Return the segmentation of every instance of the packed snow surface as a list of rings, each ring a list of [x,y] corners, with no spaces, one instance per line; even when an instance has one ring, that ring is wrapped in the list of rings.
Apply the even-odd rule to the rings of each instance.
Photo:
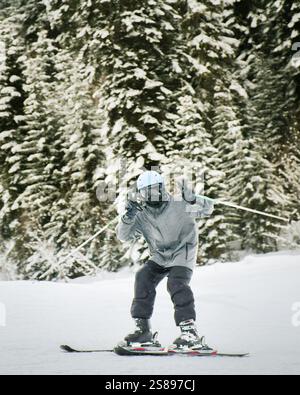
[[[300,374],[300,252],[280,253],[246,257],[242,262],[219,264],[196,269],[192,282],[197,305],[199,331],[205,335],[209,344],[224,352],[250,352],[251,356],[243,359],[203,358],[181,356],[161,357],[121,357],[112,353],[96,354],[64,354],[59,349],[59,345],[64,344],[85,348],[111,348],[133,328],[129,312],[133,293],[134,273],[128,269],[116,275],[104,273],[95,278],[83,278],[70,283],[22,282],[0,282],[0,374],[150,374]],[[173,320],[173,308],[164,281],[159,285],[155,313],[153,317],[153,329],[159,330],[159,339],[164,345],[170,343],[179,334]]]

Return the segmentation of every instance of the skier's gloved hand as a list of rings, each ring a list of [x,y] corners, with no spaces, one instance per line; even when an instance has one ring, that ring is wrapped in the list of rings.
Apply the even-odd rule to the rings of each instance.
[[[132,221],[135,217],[138,212],[138,211],[142,211],[143,209],[141,205],[138,200],[138,194],[137,194],[135,189],[131,190],[130,190],[128,194],[128,200],[125,207],[126,212],[125,213],[123,217],[126,221],[127,218],[129,221]]]
[[[129,200],[126,205],[125,209],[126,211],[124,215],[124,219],[125,218],[131,221],[132,220],[133,220],[140,209],[139,204],[136,202]]]
[[[191,186],[188,185],[188,181],[186,179],[182,178],[181,178],[177,180],[177,184],[181,192],[183,199],[190,204],[196,204],[196,195],[194,191],[192,190]]]

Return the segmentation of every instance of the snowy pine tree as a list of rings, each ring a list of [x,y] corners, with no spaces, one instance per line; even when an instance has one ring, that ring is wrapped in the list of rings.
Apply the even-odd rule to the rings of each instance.
[[[294,144],[297,138],[292,130],[291,108],[295,95],[295,90],[292,79],[286,76],[286,65],[288,61],[288,55],[285,49],[289,46],[290,34],[286,35],[286,25],[290,17],[287,9],[283,10],[283,2],[276,2],[276,8],[273,3],[265,0],[264,4],[253,2],[248,6],[247,23],[245,29],[247,35],[242,44],[241,58],[244,69],[242,73],[245,86],[249,94],[249,98],[244,119],[246,133],[245,136],[250,142],[249,164],[253,162],[254,168],[250,166],[248,179],[251,179],[252,170],[255,187],[249,183],[248,199],[245,198],[246,190],[244,192],[244,204],[248,204],[254,207],[252,196],[256,190],[261,190],[256,196],[260,195],[261,203],[256,200],[256,204],[262,205],[264,209],[285,217],[289,217],[291,211],[291,203],[295,196],[295,182],[291,181],[291,169],[297,167],[296,155],[292,152],[298,151]],[[251,245],[254,249],[263,251],[277,249],[276,239],[281,230],[283,223],[254,218],[249,218],[245,227],[255,229],[250,237],[245,234],[245,246],[251,238]],[[261,172],[260,168],[265,168],[265,177]],[[285,2],[285,8],[289,8],[287,2]],[[264,235],[271,237],[264,240]],[[259,185],[259,179],[264,185]],[[252,160],[256,157],[256,161]]]
[[[281,85],[282,99],[280,115],[277,117],[278,125],[274,125],[274,130],[281,137],[280,145],[276,150],[277,153],[276,164],[279,174],[281,175],[286,194],[291,202],[287,207],[287,211],[294,214],[294,219],[299,219],[299,188],[300,166],[299,143],[300,139],[299,116],[299,86],[300,64],[299,60],[300,40],[300,6],[297,2],[293,2],[285,0],[279,0],[274,3],[269,1],[267,11],[268,22],[267,31],[269,41],[270,53],[276,64],[276,73]]]
[[[22,241],[23,235],[20,231],[20,216],[21,212],[15,202],[22,190],[21,186],[18,182],[18,173],[21,163],[21,159],[15,150],[22,139],[22,134],[20,128],[24,123],[24,101],[26,97],[24,90],[24,65],[21,58],[25,47],[25,44],[20,33],[22,25],[22,15],[13,15],[14,7],[8,7],[0,12],[0,128],[0,201],[0,232],[1,248],[9,259],[15,264],[19,253],[22,255]]]
[[[230,190],[230,183],[232,175],[230,171],[230,164],[233,159],[230,155],[232,148],[232,140],[238,137],[239,121],[234,106],[230,91],[234,58],[238,43],[231,28],[232,10],[232,1],[203,1],[191,0],[187,2],[187,7],[183,8],[184,16],[183,27],[185,36],[188,42],[190,55],[198,65],[198,71],[195,75],[192,83],[199,101],[202,102],[204,125],[213,147],[213,151],[207,152],[205,156],[209,166],[206,173],[207,186],[206,191],[207,195],[214,198],[225,198],[231,201]],[[202,262],[212,259],[228,259],[229,253],[229,244],[234,238],[232,234],[232,222],[236,223],[236,219],[230,217],[230,211],[223,208],[216,207],[214,216],[204,223],[200,229],[202,241]],[[241,152],[236,152],[237,158],[241,156]],[[236,133],[234,137],[228,138],[232,133]],[[236,147],[240,142],[236,141]]]
[[[96,194],[98,184],[103,174],[103,165],[104,161],[103,146],[99,134],[99,118],[95,106],[96,102],[93,98],[92,86],[89,81],[89,74],[81,62],[66,52],[60,52],[55,59],[58,71],[56,78],[59,90],[63,89],[64,94],[59,97],[58,102],[59,133],[62,137],[61,159],[62,163],[61,174],[61,198],[55,202],[53,209],[52,223],[47,226],[47,232],[51,238],[55,238],[57,247],[62,252],[69,253],[74,248],[81,244],[103,226],[108,221],[104,205],[101,206]],[[68,275],[73,277],[83,273],[91,273],[98,267],[102,266],[103,262],[99,258],[100,249],[106,247],[102,245],[102,240],[98,238],[82,252],[81,256],[73,258],[73,268],[70,262],[71,258],[66,264],[68,268]],[[58,98],[59,91],[55,94]],[[79,258],[80,264],[76,262]]]
[[[178,130],[176,123],[179,119],[178,112],[181,106],[180,98],[184,92],[189,72],[187,65],[190,64],[179,29],[181,19],[175,7],[176,2],[172,0],[155,2],[151,0],[145,1],[128,1],[115,3],[114,14],[109,18],[103,18],[102,30],[109,32],[103,43],[103,51],[99,60],[100,68],[102,75],[98,95],[100,99],[100,110],[102,117],[105,121],[102,128],[102,136],[107,145],[106,154],[114,164],[121,158],[126,161],[126,174],[122,180],[124,185],[128,184],[140,174],[142,167],[161,166],[173,160],[178,160],[175,153],[180,145],[181,134]],[[115,173],[114,166],[107,168],[107,181],[115,180]],[[118,191],[122,193],[122,185]]]

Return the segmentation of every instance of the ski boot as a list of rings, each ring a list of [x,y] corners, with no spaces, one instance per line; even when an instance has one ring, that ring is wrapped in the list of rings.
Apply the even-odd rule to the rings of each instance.
[[[194,320],[186,320],[179,324],[181,330],[181,334],[173,343],[170,347],[170,349],[175,350],[180,350],[185,351],[189,350],[194,351],[192,350],[198,351],[204,354],[211,354],[214,350],[208,346],[205,342],[205,337],[199,337],[196,326]]]
[[[150,326],[150,322],[148,319],[136,318],[134,319],[136,327],[135,331],[129,334],[125,337],[125,341],[127,346],[132,346],[132,345],[136,346],[138,345],[142,347],[161,347],[161,346],[157,340],[157,336],[158,334],[157,332],[153,334],[152,334]]]

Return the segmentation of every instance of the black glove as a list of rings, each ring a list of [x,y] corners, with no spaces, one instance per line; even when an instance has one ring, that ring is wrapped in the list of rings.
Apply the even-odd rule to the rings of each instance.
[[[124,216],[126,219],[133,220],[138,212],[139,211],[141,211],[141,207],[140,207],[139,203],[135,202],[136,201],[129,200],[126,205],[125,210],[126,208],[126,212]]]
[[[183,199],[187,202],[193,205],[194,204],[196,203],[196,196],[194,192],[190,187],[188,184],[188,182],[183,178],[180,179],[176,181],[181,191]]]
[[[136,186],[129,191],[129,192],[127,196],[127,203],[125,208],[126,212],[124,216],[124,218],[129,220],[132,221],[135,217],[138,211],[142,211],[143,209],[139,201],[139,196],[136,190]]]

